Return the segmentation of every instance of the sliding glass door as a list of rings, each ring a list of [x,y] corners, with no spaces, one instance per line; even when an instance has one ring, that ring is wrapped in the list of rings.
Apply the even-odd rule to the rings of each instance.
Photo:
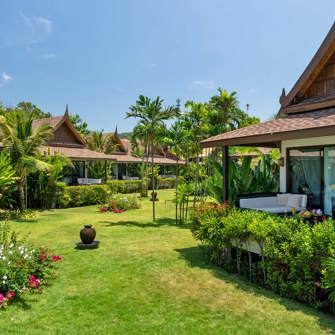
[[[335,203],[335,147],[325,147],[324,150],[324,210],[325,214],[330,215],[332,214],[332,210]]]
[[[317,208],[323,208],[323,168],[322,170],[323,162],[323,148],[320,149],[302,148],[292,149],[288,150],[288,173],[289,183],[288,191],[294,193],[303,193],[308,195],[308,205]]]

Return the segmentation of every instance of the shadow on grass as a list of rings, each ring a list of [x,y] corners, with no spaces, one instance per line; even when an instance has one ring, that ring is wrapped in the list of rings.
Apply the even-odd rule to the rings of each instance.
[[[116,222],[104,220],[105,221],[99,221],[99,223],[104,223],[106,227],[128,226],[136,227],[141,228],[159,228],[165,226],[172,226],[177,228],[186,229],[190,229],[192,225],[188,224],[176,224],[175,219],[173,219],[169,217],[161,217],[163,218],[159,218],[154,222],[150,221],[146,222],[131,221],[123,220],[119,220]]]
[[[206,258],[201,247],[189,247],[191,248],[175,249],[179,254],[181,258],[185,260],[189,266],[208,270],[218,278],[223,280],[227,283],[231,284],[235,287],[246,292],[254,294],[256,296],[262,296],[277,301],[289,311],[299,311],[316,318],[320,326],[324,329],[333,333],[335,333],[335,318],[329,314],[324,313],[302,303],[296,302],[296,301],[281,297],[274,293],[249,282],[242,277],[227,272],[223,269],[210,263]]]

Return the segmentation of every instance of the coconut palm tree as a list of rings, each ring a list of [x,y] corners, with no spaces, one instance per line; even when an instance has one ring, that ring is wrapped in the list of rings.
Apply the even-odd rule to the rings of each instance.
[[[175,215],[176,225],[178,222],[178,195],[179,173],[179,162],[182,156],[184,145],[186,133],[186,129],[181,121],[176,121],[167,132],[166,137],[163,139],[163,143],[167,144],[171,152],[175,155],[177,164],[176,165],[176,196],[175,211]]]
[[[114,140],[112,134],[104,134],[103,130],[99,131],[93,131],[89,133],[86,137],[86,142],[89,149],[107,154],[112,154],[117,149],[117,145]],[[92,161],[88,163],[88,168],[90,176],[94,178],[102,178],[106,175],[106,171],[109,171],[111,167],[111,162],[96,161]]]
[[[148,140],[150,144],[151,162],[151,181],[152,187],[153,221],[155,221],[155,201],[154,193],[155,195],[154,161],[154,148],[157,130],[157,127],[164,125],[164,121],[171,119],[177,116],[179,112],[179,109],[173,106],[163,107],[163,100],[159,97],[153,100],[147,97],[140,95],[135,105],[131,105],[129,113],[128,111],[126,117],[127,118],[133,117],[139,119],[138,124],[144,126],[148,131]]]
[[[19,206],[22,210],[26,208],[26,202],[25,189],[26,177],[31,173],[38,171],[46,171],[50,168],[49,164],[37,158],[40,146],[44,145],[52,136],[52,128],[48,125],[43,124],[37,128],[33,128],[32,124],[33,120],[33,115],[28,115],[21,111],[16,111],[14,116],[9,122],[4,116],[0,116],[0,123],[1,139],[5,148],[8,152],[10,156],[12,165],[16,172],[16,180],[19,198]]]

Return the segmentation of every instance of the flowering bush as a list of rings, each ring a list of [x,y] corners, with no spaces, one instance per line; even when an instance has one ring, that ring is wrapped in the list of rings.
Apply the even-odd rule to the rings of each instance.
[[[140,208],[140,205],[138,199],[135,195],[114,195],[110,197],[109,202],[108,204],[103,206],[99,208],[100,213],[104,213],[108,211],[111,211],[115,213],[122,213],[127,210]]]
[[[49,278],[53,275],[54,264],[62,259],[59,255],[53,255],[46,247],[35,248],[24,240],[19,240],[16,234],[12,231],[7,223],[1,223],[0,226],[0,308],[6,307],[8,303],[23,292],[28,290],[33,291],[42,292],[41,286],[46,283]]]

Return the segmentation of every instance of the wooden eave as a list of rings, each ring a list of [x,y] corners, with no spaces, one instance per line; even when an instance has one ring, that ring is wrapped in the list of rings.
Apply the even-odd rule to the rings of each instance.
[[[299,101],[320,73],[331,57],[335,51],[335,23],[334,23],[326,37],[322,43],[320,47],[303,73],[295,84],[291,90],[286,96],[282,95],[280,99],[281,107],[282,105],[281,111],[285,113],[288,111],[288,107]],[[306,111],[300,107],[297,107],[296,112]],[[308,111],[312,109],[312,107],[308,107]],[[321,107],[319,108],[324,108],[324,105]]]
[[[53,131],[55,132],[65,123],[70,130],[81,145],[85,146],[86,144],[83,138],[82,137],[73,125],[71,121],[67,115],[64,115],[62,120],[54,127]]]
[[[330,136],[335,134],[335,125],[331,125],[333,126],[318,127],[310,129],[305,129],[290,131],[274,133],[275,134],[267,134],[246,136],[220,140],[206,141],[206,140],[201,143],[202,148],[218,147],[227,146],[257,146],[273,148],[280,148],[281,141],[285,140],[300,139],[316,137],[325,136]]]

